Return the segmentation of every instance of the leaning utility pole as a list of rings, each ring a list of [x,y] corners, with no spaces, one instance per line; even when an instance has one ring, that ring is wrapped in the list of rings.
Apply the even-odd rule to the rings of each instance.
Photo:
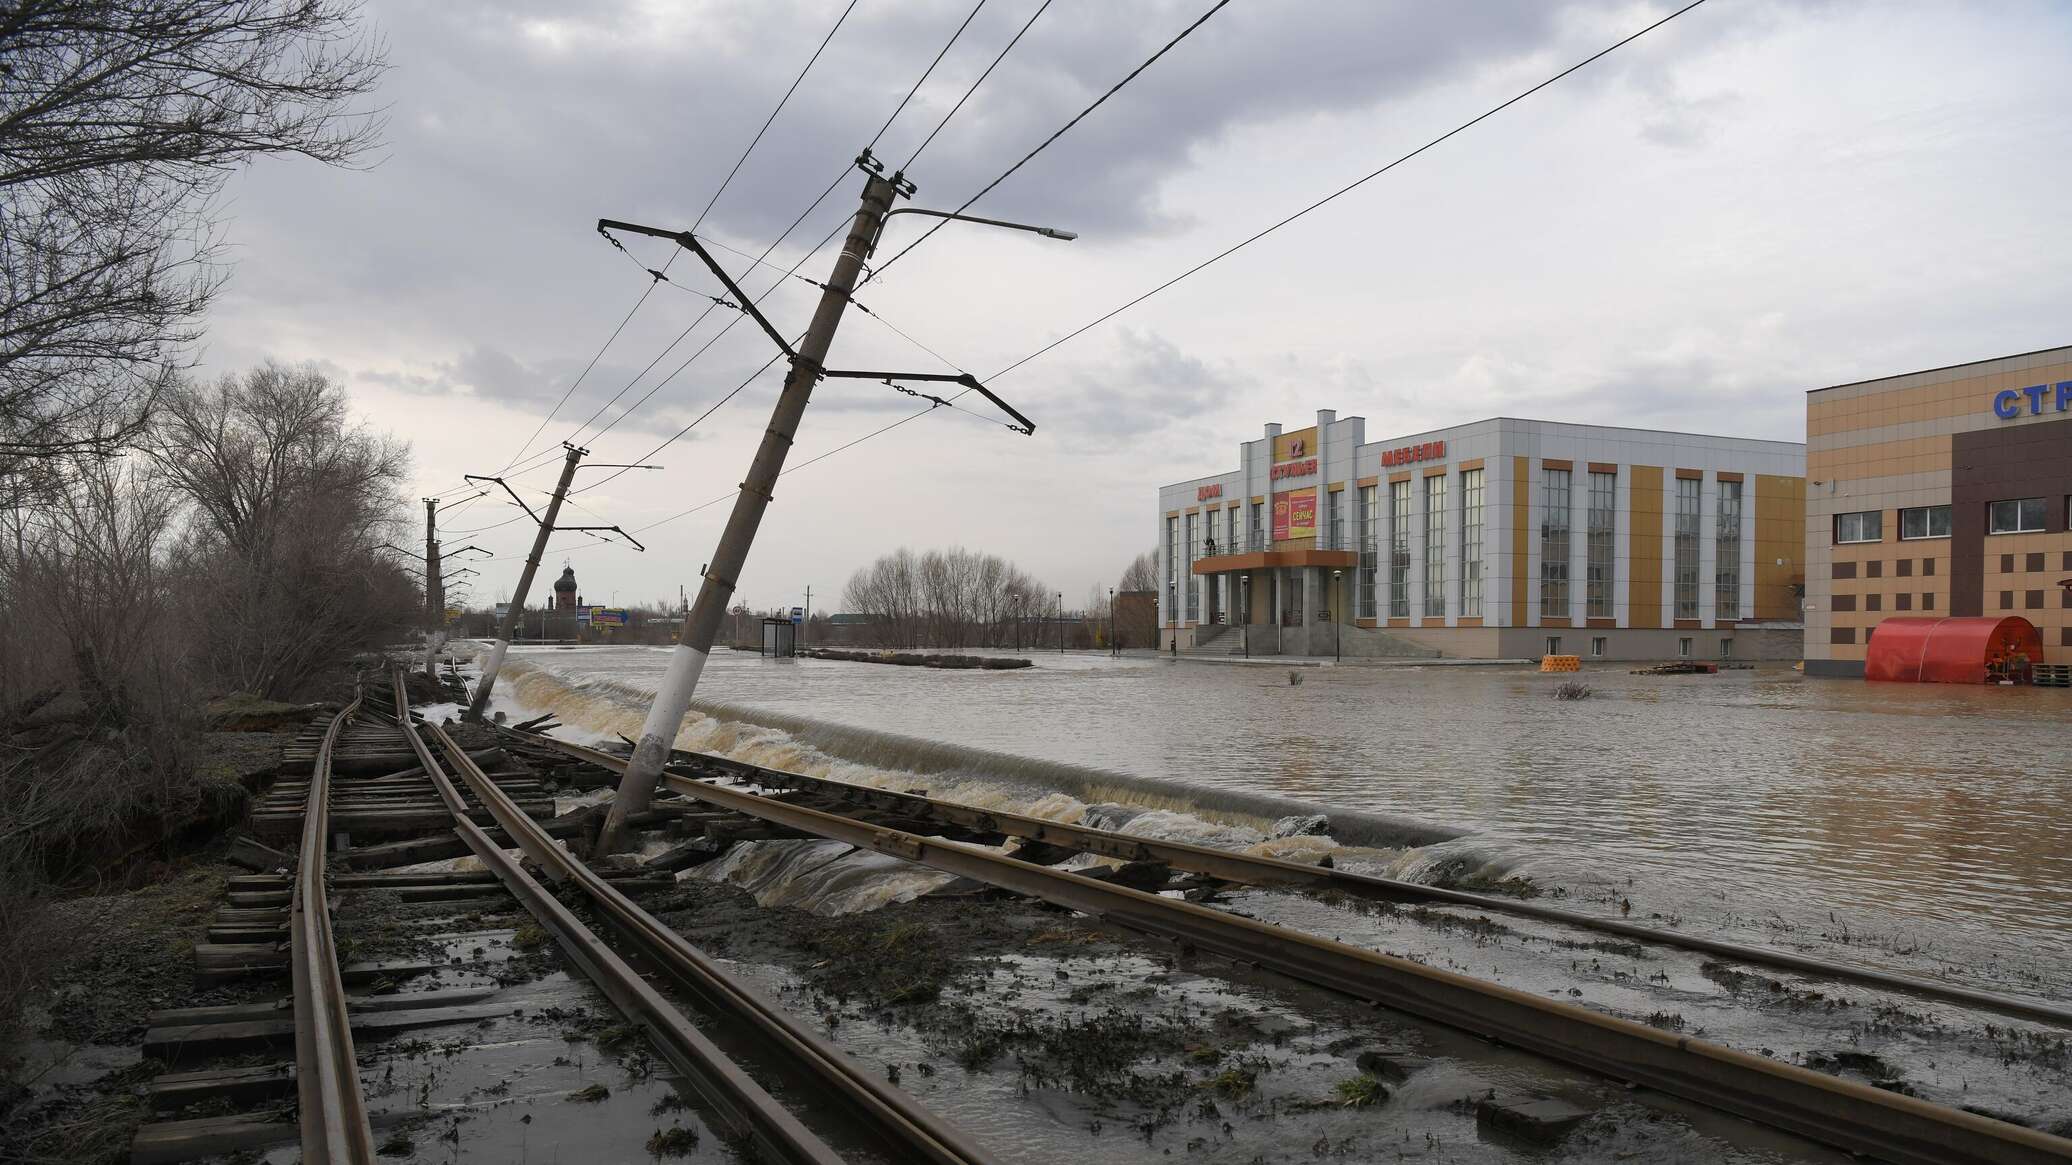
[[[617,846],[627,815],[646,811],[693,694],[815,384],[824,371],[824,361],[867,256],[872,253],[882,222],[898,192],[892,180],[869,172],[859,208],[807,330],[799,346],[748,475],[739,490],[716,551],[693,604],[600,835],[598,852],[611,853]]]
[[[466,716],[468,720],[479,721],[487,704],[510,641],[516,634],[523,605],[533,580],[579,461],[587,451],[568,444],[563,469],[543,516],[537,520],[538,527],[532,549],[527,559],[482,673]]]
[[[504,489],[515,503],[534,519],[538,528],[532,550],[525,564],[476,689],[465,719],[479,722],[485,709],[509,644],[518,632],[524,603],[550,536],[556,532],[616,533],[639,550],[645,550],[641,544],[619,526],[557,526],[556,521],[579,462],[589,452],[563,441],[567,453],[563,470],[543,515],[536,514],[500,476],[464,475],[468,481],[492,482]],[[658,466],[594,463],[587,468],[654,469]],[[544,609],[542,615],[542,639],[544,635]]]
[[[444,592],[437,532],[437,517],[438,497],[428,497],[424,499],[426,509],[426,535],[425,564],[427,617],[434,629],[443,624]]]
[[[830,370],[824,362],[865,260],[873,252],[885,222],[897,197],[912,195],[914,187],[897,173],[888,178],[867,150],[856,161],[867,176],[861,203],[807,330],[796,350],[693,234],[601,219],[597,227],[609,240],[614,229],[671,239],[696,254],[725,287],[732,305],[747,314],[790,360],[790,370],[746,479],[742,483],[717,548],[686,621],[598,840],[598,853],[611,853],[621,845],[628,817],[647,811],[713,643],[815,384],[823,376],[877,379],[893,384],[893,378],[957,383],[982,395],[1020,422],[1019,432],[1032,433],[1034,425],[969,374],[911,374]],[[1005,223],[992,223],[1063,239],[1074,237],[1069,232]],[[922,211],[943,218],[965,217],[944,212]],[[928,396],[937,406],[949,402]]]

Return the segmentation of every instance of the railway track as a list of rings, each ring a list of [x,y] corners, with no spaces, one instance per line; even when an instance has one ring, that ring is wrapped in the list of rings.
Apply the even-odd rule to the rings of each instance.
[[[319,746],[306,796],[300,844],[290,903],[290,967],[293,986],[298,1114],[303,1161],[328,1165],[374,1165],[375,1149],[359,1079],[351,1027],[333,934],[327,883],[329,820],[333,756],[341,737],[362,707],[358,697],[331,720]]]
[[[908,795],[855,791],[855,801],[882,807],[875,822],[855,808],[830,810],[798,804],[796,796],[745,791],[672,771],[663,778],[666,788],[688,799],[809,835],[843,842],[1078,910],[1109,923],[1345,993],[1626,1082],[1667,1093],[1845,1150],[1888,1161],[1924,1164],[2072,1162],[2072,1140],[1736,1050],[1398,958],[999,854],[993,850],[887,826],[885,810],[1111,856],[1163,861],[1234,881],[1306,885],[1345,880],[1313,868],[958,807]],[[782,791],[816,780],[711,758],[695,759],[709,771]],[[534,735],[529,739],[564,756],[623,773],[624,759],[598,750]],[[1371,878],[1368,894],[1425,896],[1432,888]],[[1449,900],[1506,909],[1520,904],[1443,891]],[[1598,920],[1535,908],[1580,923]],[[1652,942],[1660,932],[1634,927]]]
[[[856,1063],[754,990],[725,973],[718,964],[564,849],[441,728],[415,725],[410,718],[401,668],[390,677],[395,720],[419,766],[451,813],[454,831],[623,1013],[644,1030],[660,1053],[730,1131],[753,1144],[764,1159],[806,1165],[836,1165],[843,1159],[685,1017],[683,1013],[471,819],[464,786],[521,852],[561,887],[580,894],[644,960],[698,1000],[702,1007],[755,1031],[761,1046],[789,1072],[810,1079],[863,1123],[890,1160],[948,1165],[982,1165],[991,1159],[956,1130],[902,1091],[863,1072]]]
[[[1781,970],[1894,991],[2072,1029],[2072,1007],[2046,1000],[2018,997],[1947,983],[1611,919],[1515,899],[1463,891],[1181,842],[1142,837],[932,798],[773,769],[713,754],[695,753],[670,768],[676,774],[747,782],[760,787],[817,793],[863,809],[1122,860],[1151,862],[1221,881],[1252,886],[1331,891],[1378,901],[1436,903],[1526,918]],[[562,742],[500,728],[512,740],[542,741],[555,749]]]

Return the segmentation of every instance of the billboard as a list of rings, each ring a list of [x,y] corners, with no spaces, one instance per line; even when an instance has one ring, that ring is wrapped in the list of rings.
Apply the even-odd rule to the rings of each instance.
[[[496,603],[494,610],[495,619],[500,623],[509,615],[510,603]]]
[[[1316,532],[1317,490],[1312,488],[1278,492],[1273,495],[1273,537],[1276,541],[1314,537]]]
[[[628,625],[627,611],[620,608],[594,607],[590,609],[591,626],[600,627],[622,627]]]

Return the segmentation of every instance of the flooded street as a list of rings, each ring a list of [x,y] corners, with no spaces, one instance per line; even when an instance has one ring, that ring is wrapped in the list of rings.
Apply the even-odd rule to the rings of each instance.
[[[1808,680],[1781,668],[1688,677],[1634,676],[1614,667],[1584,672],[1595,694],[1579,703],[1551,699],[1552,679],[1509,667],[1306,667],[1294,686],[1286,668],[1045,654],[1027,671],[957,672],[719,653],[712,658],[702,694],[725,707],[721,722],[693,717],[680,742],[780,767],[834,763],[837,777],[898,784],[898,773],[925,774],[939,795],[981,800],[997,789],[1025,806],[1050,790],[1194,818],[1165,824],[1178,833],[1249,820],[1262,827],[1276,806],[1246,800],[1260,794],[1308,803],[1333,816],[1333,835],[1374,847],[1374,863],[1397,876],[1430,877],[1437,868],[1489,877],[1523,875],[1569,896],[1573,905],[1777,944],[1849,947],[1861,961],[2019,988],[2060,990],[2072,921],[2072,825],[2060,811],[2072,777],[2064,726],[2072,705],[2062,692]],[[497,693],[512,711],[556,711],[571,728],[633,732],[668,652],[653,648],[518,649],[515,682]]]

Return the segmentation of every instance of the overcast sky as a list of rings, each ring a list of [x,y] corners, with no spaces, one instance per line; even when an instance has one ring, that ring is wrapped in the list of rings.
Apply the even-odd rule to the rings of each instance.
[[[1033,438],[944,409],[784,478],[738,593],[758,608],[802,601],[831,611],[850,572],[882,550],[962,545],[1006,555],[1078,602],[1154,542],[1158,484],[1229,469],[1264,422],[1305,425],[1318,407],[1366,417],[1370,439],[1500,415],[1802,440],[1804,389],[2070,342],[2072,130],[2062,83],[2072,12],[2051,4],[1712,2],[991,385],[1039,424]],[[416,499],[509,464],[634,303],[673,247],[629,238],[638,266],[596,235],[599,216],[687,228],[847,2],[379,2],[367,14],[391,48],[385,156],[360,173],[271,159],[239,178],[228,207],[239,266],[209,325],[208,371],[273,359],[321,362],[349,388],[364,419],[413,443]],[[833,350],[836,366],[948,371],[989,375],[1124,301],[1670,11],[1667,4],[1237,0],[972,211],[1079,231],[1075,243],[952,225],[860,292]],[[700,229],[722,244],[759,254],[870,139],[970,8],[970,0],[861,0]],[[918,206],[954,208],[1198,16],[1209,0],[1056,0],[911,169]],[[551,420],[531,449],[579,436],[601,463],[638,459],[750,376],[773,347],[741,322],[605,434],[595,434],[739,315],[718,310],[640,375],[702,311],[716,285],[687,253]],[[768,419],[781,364],[654,458],[666,470],[628,474],[578,496],[563,521],[643,527],[732,492]],[[728,512],[724,501],[641,533],[647,553],[557,535],[538,588],[571,562],[590,601],[645,602],[694,584]],[[1042,0],[990,0],[877,149],[901,165]],[[814,395],[791,460],[796,464],[913,412],[914,401],[872,381],[826,381]],[[446,516],[447,543],[490,547],[476,600],[508,595],[531,535],[512,506],[488,497]],[[862,177],[852,174],[772,257],[787,266],[854,211]],[[816,291],[793,280],[763,303],[781,328],[802,329]],[[906,216],[889,229],[879,261],[921,230]],[[726,255],[753,293],[778,276]],[[534,491],[551,487],[556,461],[515,478]],[[802,269],[824,277],[831,250]]]

